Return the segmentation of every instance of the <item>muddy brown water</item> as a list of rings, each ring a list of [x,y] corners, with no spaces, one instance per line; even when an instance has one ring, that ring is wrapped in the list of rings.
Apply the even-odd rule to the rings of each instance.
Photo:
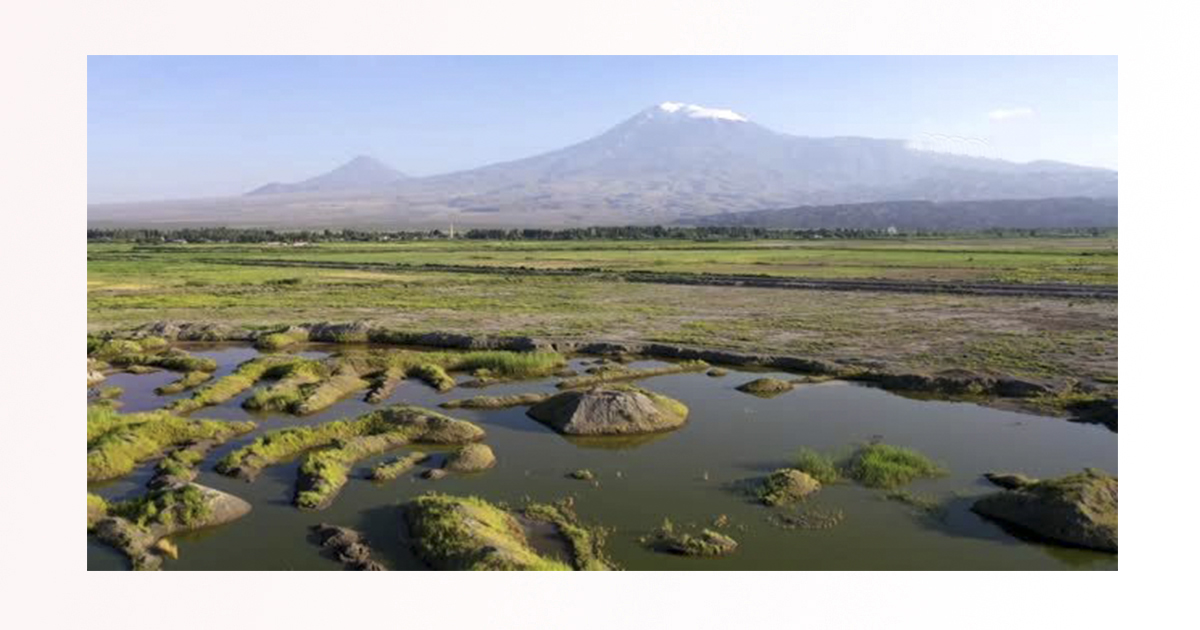
[[[453,410],[446,412],[484,427],[499,464],[489,471],[428,482],[417,475],[442,461],[441,454],[397,480],[380,484],[361,478],[371,465],[404,450],[361,461],[330,508],[317,512],[300,511],[291,505],[298,460],[268,468],[252,483],[219,476],[211,467],[221,456],[270,430],[357,415],[375,409],[358,395],[310,417],[247,413],[240,406],[249,391],[224,404],[194,412],[196,418],[254,419],[260,428],[210,453],[196,481],[243,497],[255,506],[247,517],[227,525],[174,538],[181,556],[162,565],[165,570],[336,570],[342,567],[311,542],[307,527],[322,521],[364,530],[381,560],[395,571],[426,568],[410,553],[399,505],[425,490],[475,496],[512,505],[574,497],[576,510],[585,521],[611,528],[607,552],[621,567],[629,570],[1117,569],[1117,556],[1049,545],[1009,531],[968,511],[972,498],[995,490],[979,476],[987,470],[1019,471],[1038,477],[1057,476],[1093,466],[1117,475],[1117,435],[1103,427],[961,403],[909,399],[876,388],[837,381],[800,387],[766,400],[738,392],[734,387],[753,378],[791,374],[732,370],[720,379],[697,373],[653,377],[638,384],[684,401],[691,410],[688,424],[679,430],[635,440],[571,440],[526,417],[524,407],[501,410]],[[950,469],[947,477],[910,483],[906,490],[945,502],[942,512],[932,515],[884,498],[885,492],[848,483],[825,486],[808,505],[844,515],[839,525],[823,530],[783,529],[770,522],[775,509],[755,504],[738,490],[739,485],[783,465],[799,447],[838,452],[872,439],[918,449]],[[706,526],[722,514],[730,521],[725,531],[741,543],[733,555],[712,559],[677,557],[647,550],[637,540],[667,518],[677,525]],[[554,390],[555,378],[438,393],[418,381],[404,381],[387,401],[437,408],[438,402],[458,398]],[[178,376],[165,372],[140,375],[114,374],[100,386],[124,387],[123,412],[153,410],[180,396],[158,396],[152,390]],[[114,499],[141,493],[153,467],[151,462],[121,480],[89,485],[89,491]],[[251,347],[195,345],[192,352],[219,361],[218,377],[258,354]],[[122,555],[88,536],[88,570],[127,569]],[[598,484],[570,479],[565,475],[583,467],[595,472]],[[302,353],[319,358],[335,349],[309,345]],[[656,361],[638,361],[636,368],[663,364]],[[580,371],[588,357],[570,361]],[[553,551],[554,545],[539,540],[538,548]]]

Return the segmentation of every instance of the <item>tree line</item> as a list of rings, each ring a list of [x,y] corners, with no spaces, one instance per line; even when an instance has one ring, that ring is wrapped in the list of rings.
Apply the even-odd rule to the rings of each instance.
[[[524,228],[498,229],[475,228],[454,233],[455,240],[554,241],[587,240],[742,240],[867,239],[897,237],[920,237],[969,234],[998,237],[1054,236],[1102,236],[1116,231],[1105,229],[1054,230],[1044,229],[990,229],[969,233],[925,230],[865,229],[842,228],[826,229],[780,229],[740,226],[617,226],[550,229]],[[184,228],[165,230],[136,228],[88,229],[88,242],[169,243],[276,243],[285,244],[335,242],[380,242],[448,239],[451,235],[438,229],[425,231],[386,231],[342,229],[279,231],[261,228],[214,227],[210,228]]]

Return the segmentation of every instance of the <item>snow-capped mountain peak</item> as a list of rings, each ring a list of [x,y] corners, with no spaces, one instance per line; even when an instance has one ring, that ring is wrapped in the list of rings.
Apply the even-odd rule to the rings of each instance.
[[[747,118],[731,110],[710,108],[697,105],[675,102],[663,102],[657,106],[661,111],[672,114],[679,114],[692,118],[725,120],[739,122],[748,122]]]

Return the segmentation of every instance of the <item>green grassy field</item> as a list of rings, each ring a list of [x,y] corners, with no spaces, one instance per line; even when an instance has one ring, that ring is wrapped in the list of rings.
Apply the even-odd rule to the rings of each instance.
[[[812,291],[632,283],[592,276],[559,277],[462,273],[289,268],[205,262],[212,259],[432,263],[554,267],[567,266],[690,272],[775,274],[827,278],[874,278],[1095,283],[1117,283],[1116,238],[1010,239],[928,239],[873,241],[739,241],[702,243],[673,241],[516,242],[439,241],[368,244],[343,243],[306,247],[219,245],[136,246],[125,244],[88,244],[88,314],[90,331],[133,326],[160,320],[213,321],[247,325],[366,320],[400,329],[598,339],[663,341],[742,350],[779,352],[855,362],[879,362],[909,369],[973,368],[1065,381],[1115,382],[1117,367],[1117,303],[1113,301],[954,295]]]
[[[1113,238],[998,238],[772,241],[426,241],[395,243],[338,243],[301,247],[245,245],[173,245],[167,246],[91,245],[88,253],[102,254],[170,252],[175,260],[219,258],[306,260],[321,262],[441,264],[533,267],[542,268],[598,268],[623,271],[634,270],[699,273],[752,274],[821,278],[878,278],[912,280],[960,280],[1013,282],[1067,282],[1087,284],[1117,284],[1117,241]]]

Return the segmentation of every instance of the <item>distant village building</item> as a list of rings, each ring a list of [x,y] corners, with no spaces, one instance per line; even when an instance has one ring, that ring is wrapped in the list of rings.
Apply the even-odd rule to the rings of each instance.
[[[898,234],[898,229],[894,226],[890,226],[886,229],[886,233],[890,236],[894,236]]]

